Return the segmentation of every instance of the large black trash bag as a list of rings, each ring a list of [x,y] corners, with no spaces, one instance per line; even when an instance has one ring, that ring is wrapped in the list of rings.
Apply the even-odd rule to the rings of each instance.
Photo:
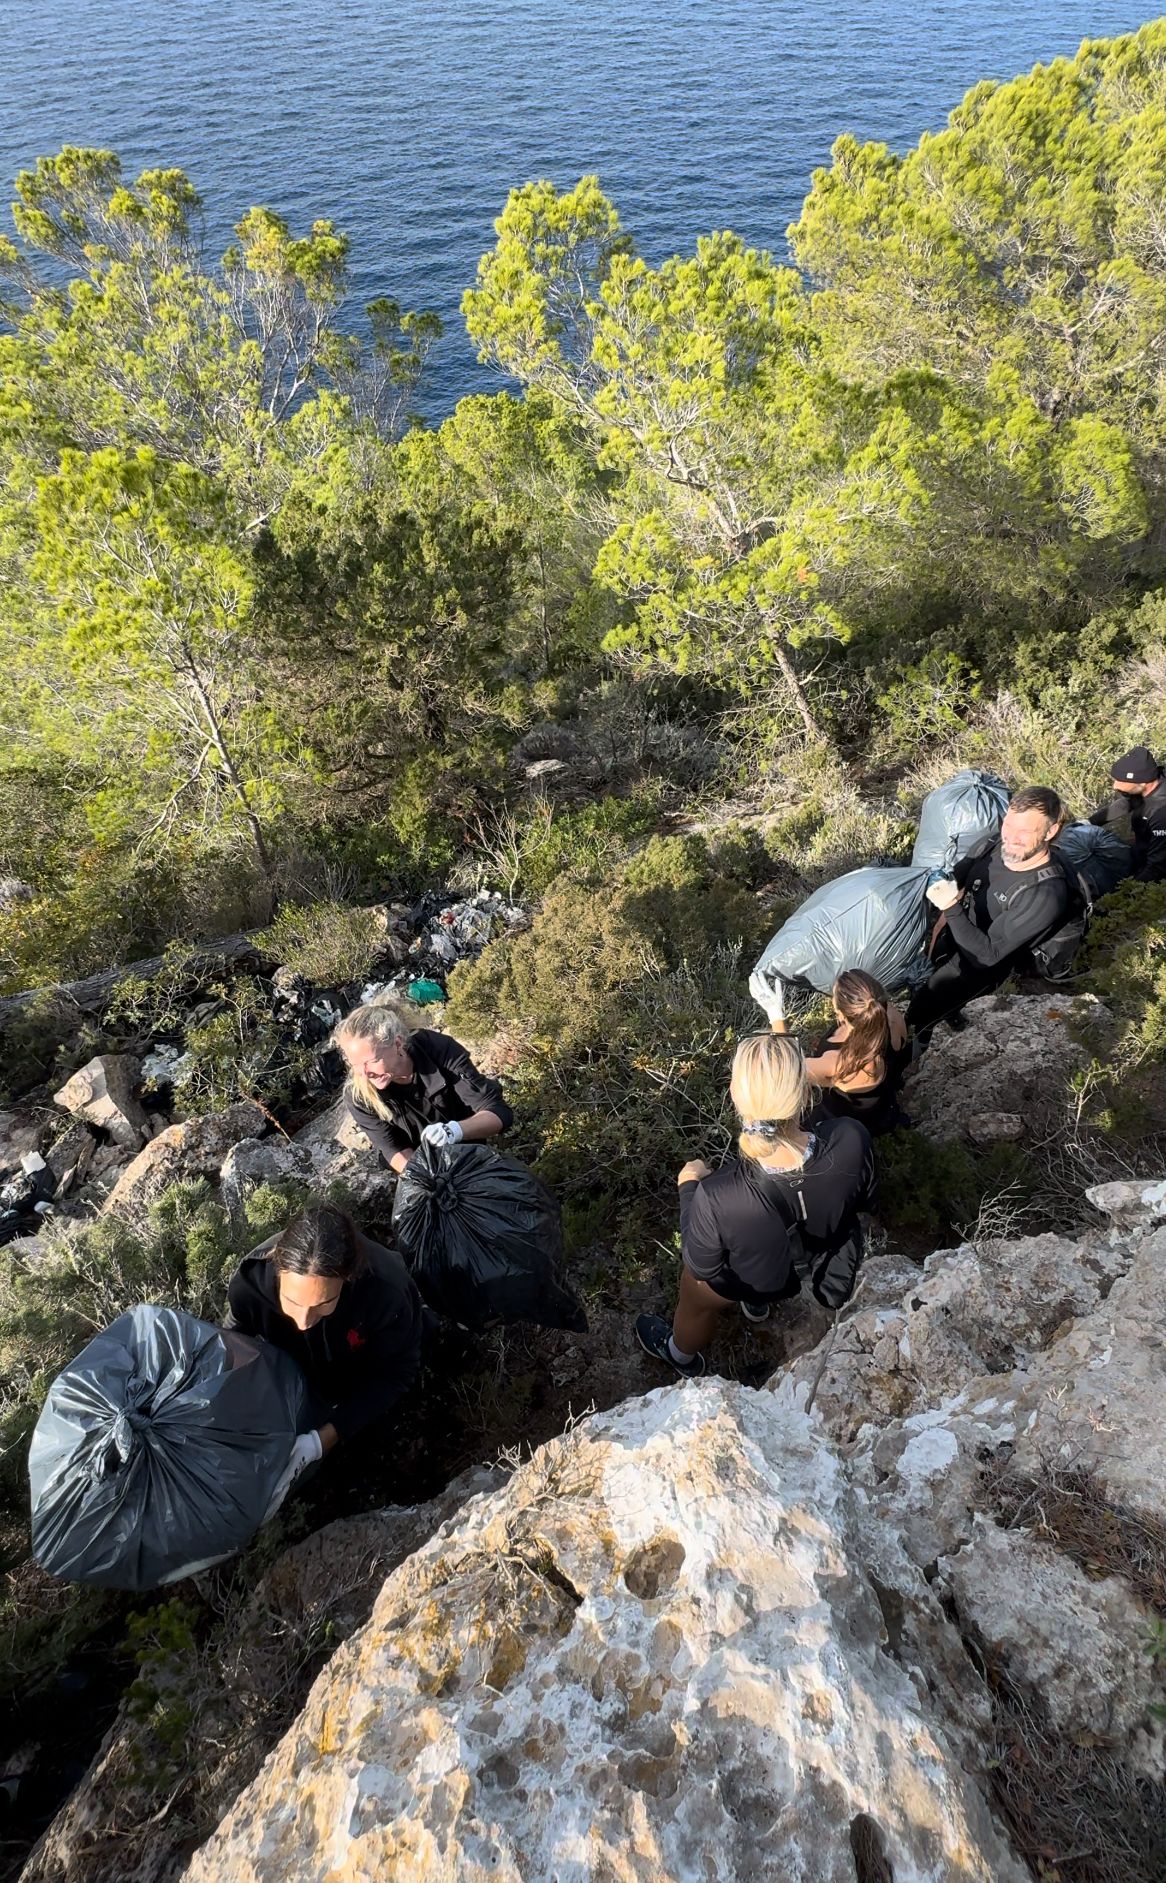
[[[234,1554],[247,1544],[262,1521],[297,1434],[309,1421],[307,1385],[293,1359],[268,1343],[212,1326],[176,1309],[143,1305],[131,1308],[86,1347],[54,1381],[37,1424],[30,1451],[33,1555],[42,1568],[67,1580],[136,1591],[149,1590]]]
[[[525,1167],[482,1144],[462,1144],[442,1149],[423,1144],[411,1159],[398,1184],[392,1220],[396,1242],[428,1307],[468,1327],[480,1327],[494,1321],[525,1322],[586,1332],[587,1320],[576,1299],[557,1281],[556,1270],[563,1251],[559,1206],[550,1191]]]

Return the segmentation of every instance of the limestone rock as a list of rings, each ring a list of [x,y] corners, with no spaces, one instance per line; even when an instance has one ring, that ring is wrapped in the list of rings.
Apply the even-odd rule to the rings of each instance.
[[[368,1140],[348,1112],[345,1100],[341,1097],[297,1132],[294,1137],[294,1143],[312,1146],[319,1145],[355,1151],[369,1152]]]
[[[396,1187],[396,1174],[361,1140],[361,1148],[355,1150],[323,1137],[308,1139],[303,1132],[293,1142],[279,1137],[245,1142],[234,1147],[223,1161],[221,1177],[221,1199],[233,1216],[241,1211],[246,1195],[263,1182],[303,1184],[316,1195],[341,1194],[354,1210],[365,1211],[378,1204],[389,1205]]]
[[[854,1883],[856,1839],[902,1883],[1021,1883],[1025,1875],[963,1768],[968,1754],[955,1719],[943,1726],[926,1689],[888,1651],[883,1607],[866,1571],[873,1545],[848,1494],[844,1471],[812,1422],[769,1395],[714,1381],[664,1388],[586,1422],[538,1452],[501,1493],[479,1499],[388,1578],[366,1627],[343,1646],[317,1682],[303,1714],[186,1873],[190,1883],[325,1883],[380,1876],[506,1880],[614,1876],[667,1880],[813,1878],[816,1883]],[[920,1609],[934,1606],[922,1575],[902,1568]],[[889,1525],[880,1528],[879,1548],[903,1558]]]
[[[1089,1054],[1074,1036],[1074,1030],[1104,1029],[1111,1023],[1107,1008],[1093,996],[1061,997],[1051,993],[1040,997],[993,994],[971,1002],[965,1010],[968,1026],[958,1033],[937,1025],[929,1048],[908,1072],[904,1103],[922,1134],[936,1143],[997,1141],[1017,1135],[1013,1127],[995,1130],[993,1138],[976,1140],[971,1125],[1006,1114],[1019,1120],[1022,1133],[1060,1108],[1070,1074],[1085,1063]]]
[[[1142,1221],[1149,1222],[1159,1221],[1166,1217],[1166,1179],[1150,1183],[1139,1181],[1115,1181],[1091,1187],[1086,1192],[1087,1200],[1100,1212],[1126,1223]]]
[[[240,1101],[219,1112],[172,1125],[153,1139],[125,1169],[102,1206],[102,1213],[112,1213],[142,1223],[150,1207],[165,1189],[173,1183],[204,1178],[217,1183],[221,1166],[230,1148],[245,1138],[256,1138],[265,1130],[267,1121],[259,1107],[249,1101]]]
[[[1021,1531],[1004,1531],[982,1514],[974,1519],[970,1541],[956,1557],[939,1565],[958,1608],[962,1628],[972,1630],[983,1649],[1059,1733],[1090,1734],[1108,1741],[1123,1741],[1142,1728],[1161,1682],[1147,1649],[1151,1619],[1115,1575],[1091,1581],[1072,1560]]]
[[[974,1144],[981,1147],[995,1143],[1017,1141],[1025,1136],[1024,1120],[1014,1112],[996,1111],[974,1114],[968,1117],[965,1128],[968,1139]]]
[[[56,1105],[108,1133],[114,1142],[126,1148],[137,1149],[147,1138],[149,1130],[145,1109],[134,1094],[141,1077],[141,1062],[133,1056],[126,1054],[105,1054],[97,1056],[76,1072],[52,1097]]]
[[[316,1168],[311,1149],[275,1137],[260,1139],[252,1137],[232,1146],[224,1157],[219,1175],[221,1201],[233,1218],[242,1216],[247,1196],[259,1186],[270,1183],[300,1184],[311,1188]]]
[[[1099,1232],[1074,1240],[1048,1234],[1007,1242],[988,1241],[934,1254],[906,1290],[883,1307],[867,1307],[865,1292],[841,1323],[822,1370],[815,1401],[835,1439],[848,1442],[865,1423],[878,1423],[938,1404],[985,1375],[1009,1373],[1030,1351],[1044,1347],[1059,1328],[1098,1305],[1133,1259],[1133,1247]],[[817,1352],[801,1357],[776,1384],[793,1397],[816,1374],[822,1354]]]
[[[393,1507],[333,1522],[277,1558],[240,1608],[228,1608],[222,1634],[203,1666],[217,1666],[225,1682],[213,1705],[217,1731],[198,1747],[171,1803],[180,1806],[159,1815],[152,1763],[155,1751],[147,1726],[125,1703],[90,1769],[37,1846],[22,1873],[22,1883],[172,1883],[193,1846],[190,1823],[212,1824],[259,1770],[265,1754],[303,1702],[313,1642],[339,1643],[365,1622],[387,1574],[454,1516],[468,1497],[504,1481],[505,1471],[478,1467],[459,1476],[435,1499],[413,1507]]]

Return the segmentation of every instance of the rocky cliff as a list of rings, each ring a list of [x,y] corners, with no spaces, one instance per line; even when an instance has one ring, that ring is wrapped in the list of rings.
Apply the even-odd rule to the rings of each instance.
[[[191,1883],[337,1883],[366,1878],[725,1880],[767,1878],[817,1883],[1009,1883],[1031,1872],[1050,1878],[1159,1876],[1166,1838],[1161,1707],[1166,1691],[1153,1625],[1166,1597],[1166,1317],[1160,1284],[1166,1249],[1153,1189],[1101,1197],[1122,1219],[1072,1240],[1046,1236],[938,1254],[905,1292],[899,1263],[872,1263],[867,1305],[761,1393],[716,1379],[666,1387],[586,1421],[539,1452],[499,1491],[480,1497],[388,1578],[366,1625],[333,1657],[300,1718],[186,1873]]]

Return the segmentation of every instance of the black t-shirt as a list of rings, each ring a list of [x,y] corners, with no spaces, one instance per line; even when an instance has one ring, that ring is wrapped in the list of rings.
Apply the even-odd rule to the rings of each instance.
[[[984,970],[996,968],[1062,926],[1070,911],[1072,896],[1066,872],[1054,859],[1034,870],[1011,870],[1003,861],[998,842],[983,856],[963,859],[953,872],[956,883],[965,891],[964,900],[947,912],[947,928],[960,955]]]
[[[683,1260],[692,1274],[731,1298],[770,1300],[799,1292],[787,1224],[796,1222],[804,1249],[811,1258],[830,1253],[858,1231],[858,1212],[873,1209],[877,1195],[871,1136],[862,1125],[852,1118],[825,1118],[814,1126],[815,1152],[799,1172],[768,1172],[749,1159],[734,1160],[703,1180],[686,1183],[680,1187],[680,1213]]]
[[[461,1122],[481,1111],[492,1111],[507,1128],[513,1121],[513,1113],[503,1099],[500,1082],[476,1068],[464,1047],[450,1036],[425,1028],[410,1036],[408,1048],[416,1073],[411,1083],[387,1085],[379,1095],[392,1114],[390,1121],[360,1103],[347,1091],[346,1111],[388,1163],[395,1154],[418,1148],[424,1126],[433,1122]]]
[[[272,1342],[293,1357],[342,1440],[351,1438],[373,1419],[384,1415],[416,1381],[420,1367],[422,1308],[420,1296],[400,1256],[365,1238],[360,1239],[366,1265],[360,1274],[344,1284],[335,1309],[303,1333],[279,1307],[278,1274],[266,1256],[275,1241],[274,1237],[243,1258],[228,1287],[229,1312],[225,1325]]]

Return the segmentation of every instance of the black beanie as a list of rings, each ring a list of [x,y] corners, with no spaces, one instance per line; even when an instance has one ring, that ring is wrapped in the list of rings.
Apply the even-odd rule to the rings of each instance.
[[[1114,782],[1145,784],[1154,782],[1159,775],[1159,767],[1147,747],[1139,746],[1132,749],[1114,762],[1111,772],[1111,778]]]

